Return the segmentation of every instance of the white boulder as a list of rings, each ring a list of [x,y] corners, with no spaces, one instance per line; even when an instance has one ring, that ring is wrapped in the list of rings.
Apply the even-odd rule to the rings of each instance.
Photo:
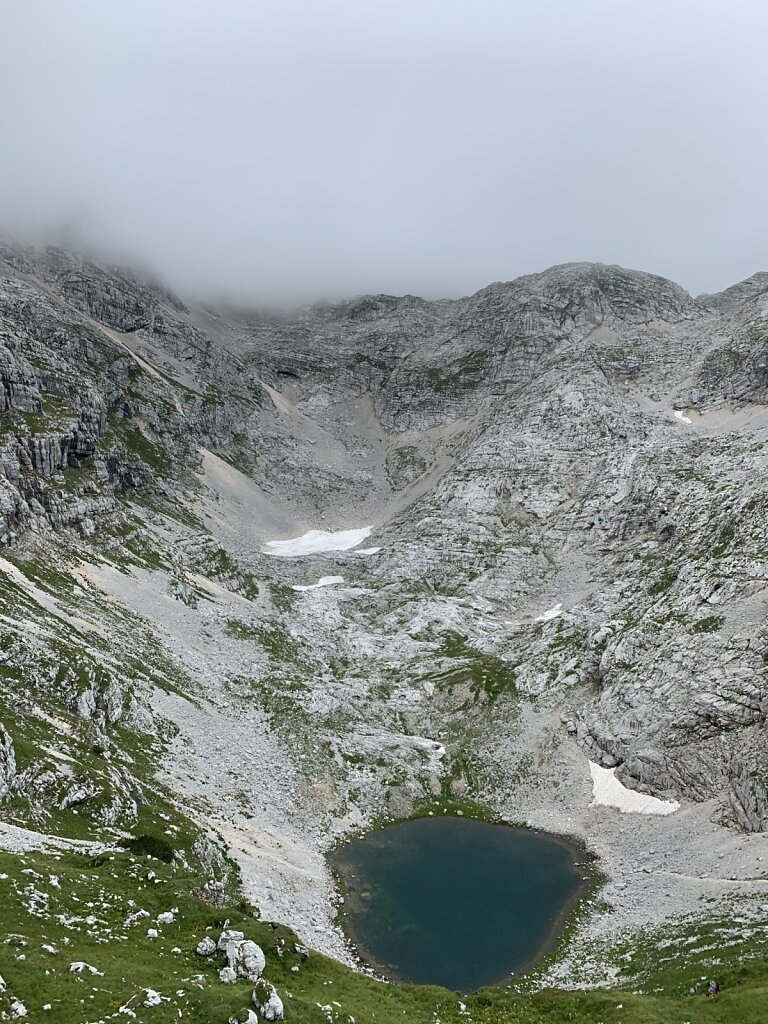
[[[83,973],[88,972],[93,975],[103,976],[103,972],[99,972],[97,968],[82,961],[71,962],[69,966],[69,971],[72,973]]]
[[[254,988],[252,998],[264,1020],[269,1021],[281,1021],[285,1020],[283,1003],[272,984],[262,978]]]
[[[242,931],[228,929],[221,932],[217,945],[218,950],[223,952],[226,951],[227,945],[232,942],[242,942],[245,937]]]
[[[266,964],[265,956],[261,948],[252,940],[230,941],[225,948],[229,966],[235,970],[238,976],[254,982],[259,980]]]

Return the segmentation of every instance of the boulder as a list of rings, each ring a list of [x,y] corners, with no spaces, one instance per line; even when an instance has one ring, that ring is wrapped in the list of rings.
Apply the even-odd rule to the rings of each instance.
[[[243,931],[225,929],[221,934],[218,940],[217,946],[218,950],[222,952],[226,951],[227,945],[232,942],[242,942],[245,938]]]
[[[265,1021],[281,1021],[285,1020],[283,1003],[272,984],[262,978],[253,989],[252,999]]]
[[[255,982],[259,980],[264,969],[266,961],[262,949],[254,942],[250,940],[244,940],[240,942],[233,941],[227,944],[226,951],[229,966],[235,970],[238,976],[250,981]]]
[[[206,936],[197,944],[196,951],[198,955],[207,957],[212,955],[217,949],[217,943],[211,938]]]
[[[258,1018],[255,1012],[249,1008],[244,1008],[235,1015],[231,1016],[228,1021],[228,1024],[258,1024]]]

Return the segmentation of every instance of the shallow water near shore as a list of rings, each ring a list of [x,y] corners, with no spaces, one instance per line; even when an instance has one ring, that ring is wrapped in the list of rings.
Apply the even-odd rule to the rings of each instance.
[[[531,830],[457,817],[428,817],[394,824],[338,847],[328,858],[344,890],[344,927],[364,960],[393,980],[423,984],[435,984],[466,993],[484,986],[505,984],[540,961],[556,944],[579,898],[589,890],[595,878],[585,850],[576,841]]]

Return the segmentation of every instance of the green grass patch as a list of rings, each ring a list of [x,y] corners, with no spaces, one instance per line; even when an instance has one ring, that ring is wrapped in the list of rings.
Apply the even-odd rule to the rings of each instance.
[[[227,635],[243,640],[249,640],[258,643],[267,653],[272,660],[279,662],[295,662],[299,656],[300,646],[299,642],[289,634],[285,628],[278,622],[274,620],[265,624],[247,623],[237,619],[231,619],[227,621],[226,631]]]
[[[716,542],[712,549],[712,556],[718,559],[723,558],[727,553],[733,542],[735,535],[734,529],[728,526],[721,531]]]
[[[432,677],[439,686],[450,688],[464,684],[469,687],[474,697],[485,695],[489,701],[494,701],[504,694],[516,694],[516,678],[513,665],[496,656],[479,651],[468,644],[468,637],[450,630],[442,635],[440,653],[443,657],[461,662],[455,668],[451,668]]]
[[[660,577],[650,586],[648,591],[649,595],[653,597],[661,595],[670,589],[676,581],[678,577],[677,571],[671,568],[664,571]]]
[[[724,622],[724,616],[720,615],[713,615],[701,619],[694,623],[690,628],[690,633],[695,634],[715,633],[720,630]]]

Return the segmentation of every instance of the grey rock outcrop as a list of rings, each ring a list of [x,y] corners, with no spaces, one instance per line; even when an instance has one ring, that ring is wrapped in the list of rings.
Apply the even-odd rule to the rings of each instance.
[[[12,738],[2,723],[0,723],[0,801],[12,792],[17,775],[16,768],[15,752]]]

